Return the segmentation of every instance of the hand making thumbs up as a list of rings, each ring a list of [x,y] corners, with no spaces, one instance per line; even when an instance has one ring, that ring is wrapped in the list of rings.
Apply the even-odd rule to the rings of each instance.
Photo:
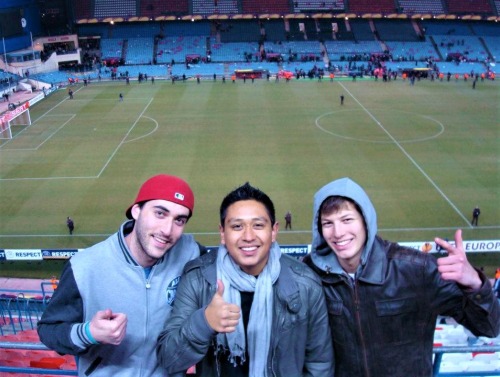
[[[437,259],[438,270],[441,274],[442,279],[454,281],[470,289],[480,289],[482,282],[477,272],[468,261],[463,247],[462,234],[462,230],[457,230],[455,234],[455,246],[439,238],[435,238],[435,242],[448,252],[448,256]]]
[[[227,333],[235,331],[236,327],[241,316],[240,311],[240,307],[237,305],[225,302],[223,296],[225,287],[222,281],[218,278],[217,283],[217,290],[212,299],[212,300],[205,310],[205,316],[210,327],[215,331],[221,333]]]

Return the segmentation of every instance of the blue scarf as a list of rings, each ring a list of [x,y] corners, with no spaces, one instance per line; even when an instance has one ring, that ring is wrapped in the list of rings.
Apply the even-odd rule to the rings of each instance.
[[[258,277],[246,274],[232,259],[224,245],[219,246],[217,262],[217,278],[222,280],[225,287],[223,297],[226,302],[232,303],[241,307],[241,300],[240,291],[255,292],[249,318],[247,331],[248,341],[248,353],[250,360],[249,377],[267,377],[267,362],[270,345],[273,307],[273,285],[278,278],[281,268],[280,262],[281,252],[279,245],[273,241],[269,254],[268,262]],[[235,332],[229,333],[218,333],[217,338],[218,347],[230,350],[229,360],[235,364],[245,362],[245,334],[242,317],[240,319]]]

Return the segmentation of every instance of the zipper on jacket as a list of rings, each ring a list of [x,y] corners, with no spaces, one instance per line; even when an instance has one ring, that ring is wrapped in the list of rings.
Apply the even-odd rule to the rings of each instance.
[[[370,370],[368,366],[367,356],[366,351],[366,343],[363,334],[360,311],[360,302],[358,293],[359,289],[358,285],[358,281],[356,278],[352,287],[354,295],[354,306],[356,319],[358,324],[360,341],[361,341],[361,352],[362,352],[364,368],[366,377],[370,377]]]
[[[150,298],[148,292],[151,287],[150,281],[151,281],[156,265],[153,265],[147,276],[146,275],[143,270],[145,281],[145,286],[146,290],[145,294],[146,302],[146,318],[144,322],[145,327],[144,331],[145,336],[143,345],[147,340],[149,337],[148,329],[149,327],[150,312],[149,314],[150,302],[149,304]],[[140,376],[144,375],[143,374],[143,370],[142,370],[144,366],[143,362],[141,360]]]

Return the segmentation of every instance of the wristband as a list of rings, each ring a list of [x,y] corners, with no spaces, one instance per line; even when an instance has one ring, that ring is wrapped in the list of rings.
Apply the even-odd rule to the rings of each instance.
[[[94,344],[99,344],[99,342],[95,340],[95,339],[92,335],[90,329],[90,322],[86,322],[85,327],[85,333],[87,337],[93,345]]]

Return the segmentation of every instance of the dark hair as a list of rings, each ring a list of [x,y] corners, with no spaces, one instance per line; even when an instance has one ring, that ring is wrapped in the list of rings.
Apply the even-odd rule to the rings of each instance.
[[[271,221],[271,225],[275,225],[275,210],[274,205],[272,201],[269,196],[257,188],[250,185],[248,181],[245,184],[235,189],[228,194],[226,196],[223,200],[220,207],[220,222],[221,226],[224,226],[225,219],[227,214],[227,210],[229,206],[239,201],[250,200],[254,200],[263,204],[267,211]]]
[[[317,224],[318,230],[322,236],[321,215],[325,214],[326,215],[337,212],[347,207],[347,203],[351,203],[355,208],[361,215],[364,222],[364,216],[362,211],[359,205],[354,201],[350,198],[342,196],[328,196],[321,204],[318,213]]]

